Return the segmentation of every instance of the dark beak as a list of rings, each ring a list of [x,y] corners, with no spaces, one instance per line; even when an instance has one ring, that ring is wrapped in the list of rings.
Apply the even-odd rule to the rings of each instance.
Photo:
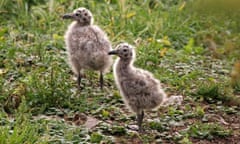
[[[72,19],[73,18],[73,14],[69,13],[71,14],[66,14],[61,17],[64,19]]]
[[[113,51],[108,52],[108,55],[116,55],[117,53],[117,51],[115,50],[111,50]]]

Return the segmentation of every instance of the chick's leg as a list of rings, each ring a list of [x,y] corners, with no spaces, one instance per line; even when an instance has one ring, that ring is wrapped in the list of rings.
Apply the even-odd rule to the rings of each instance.
[[[80,73],[78,73],[77,78],[77,82],[79,90],[81,90],[81,80],[82,78]]]
[[[139,128],[139,132],[140,132],[144,131],[142,129],[142,124],[144,116],[144,111],[140,111],[142,112],[137,113],[137,123]]]
[[[100,88],[103,89],[103,75],[101,71],[100,74],[100,79],[99,77]]]

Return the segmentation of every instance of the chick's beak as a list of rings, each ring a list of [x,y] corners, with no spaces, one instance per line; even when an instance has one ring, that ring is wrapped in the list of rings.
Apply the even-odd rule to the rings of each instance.
[[[73,18],[73,14],[69,13],[70,14],[65,14],[61,17],[64,19],[72,19]]]
[[[113,51],[108,52],[108,55],[117,55],[117,51],[115,50],[111,50]]]

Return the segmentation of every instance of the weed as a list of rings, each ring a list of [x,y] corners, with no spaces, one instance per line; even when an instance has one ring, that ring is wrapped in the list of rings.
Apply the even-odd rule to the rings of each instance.
[[[205,123],[207,124],[201,123],[197,123],[189,127],[186,131],[186,132],[190,137],[202,139],[213,139],[217,137],[223,138],[231,135],[232,134],[232,130],[226,129],[223,127],[217,124],[211,124]]]
[[[205,112],[203,107],[199,106],[198,105],[195,109],[194,115],[195,113],[197,117],[201,117],[200,118],[204,116]]]
[[[92,133],[91,135],[90,142],[93,143],[100,143],[103,138],[103,136],[97,133]]]
[[[198,95],[202,96],[204,100],[208,102],[209,103],[216,103],[216,101],[221,101],[226,104],[235,105],[239,105],[239,98],[233,95],[233,90],[231,88],[221,84],[207,83],[205,84],[204,84],[198,89],[197,94]]]
[[[43,142],[44,144],[44,139],[43,141],[39,138],[43,136],[43,133],[45,128],[45,124],[43,123],[39,123],[35,121],[34,122],[29,119],[31,119],[31,115],[25,113],[28,111],[28,107],[26,107],[26,103],[24,101],[20,106],[20,107],[17,114],[17,118],[14,120],[8,119],[10,118],[5,119],[5,120],[4,124],[0,126],[1,133],[0,136],[0,143],[12,144],[13,143],[34,143]],[[4,120],[2,117],[1,120]]]
[[[159,122],[155,122],[153,121],[149,123],[149,127],[152,129],[156,130],[160,132],[166,130],[166,126],[164,126]]]

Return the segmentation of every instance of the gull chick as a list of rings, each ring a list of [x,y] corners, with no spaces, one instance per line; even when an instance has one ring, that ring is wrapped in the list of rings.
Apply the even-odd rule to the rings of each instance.
[[[91,12],[87,9],[82,6],[71,13],[63,15],[63,19],[71,19],[73,22],[69,26],[65,34],[65,40],[69,63],[75,75],[76,73],[78,86],[80,89],[80,85],[83,72],[84,69],[98,71],[100,72],[100,76],[99,80],[101,89],[103,88],[103,75],[110,67],[112,63],[112,58],[107,53],[112,49],[111,44],[107,36],[104,31],[100,29],[97,25],[93,25],[93,16]]]
[[[149,110],[157,108],[161,105],[165,105],[174,101],[178,103],[182,101],[182,96],[169,97],[172,99],[168,99],[160,84],[159,80],[155,78],[151,73],[145,70],[138,68],[134,67],[133,64],[135,57],[135,51],[133,47],[127,43],[120,43],[116,48],[116,49],[109,52],[109,55],[116,55],[119,57],[116,61],[114,65],[114,76],[116,84],[122,96],[125,103],[129,108],[129,109],[137,114],[137,122],[140,133],[142,130],[142,123],[144,116],[144,110]]]

